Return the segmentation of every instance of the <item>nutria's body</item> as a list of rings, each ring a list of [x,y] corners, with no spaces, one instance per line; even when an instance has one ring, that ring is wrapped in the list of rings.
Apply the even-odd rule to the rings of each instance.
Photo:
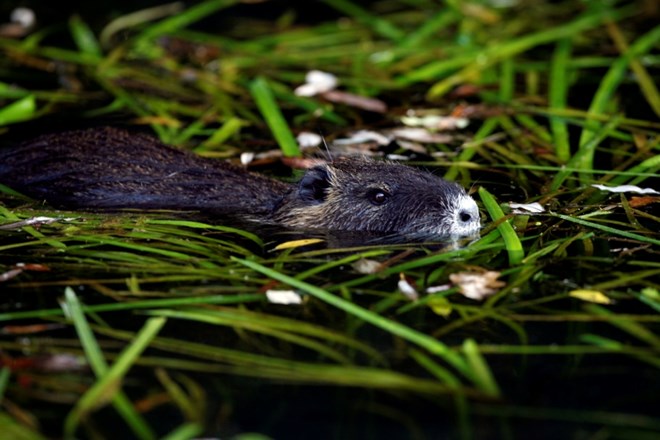
[[[192,210],[222,217],[232,217],[302,229],[317,229],[429,235],[472,235],[479,230],[478,207],[460,186],[443,180],[431,174],[402,165],[362,159],[342,159],[310,169],[297,185],[288,184],[256,174],[222,161],[204,158],[163,145],[152,138],[112,128],[101,128],[43,136],[12,149],[0,150],[0,182],[26,194],[60,207],[94,209],[118,209],[122,208]]]

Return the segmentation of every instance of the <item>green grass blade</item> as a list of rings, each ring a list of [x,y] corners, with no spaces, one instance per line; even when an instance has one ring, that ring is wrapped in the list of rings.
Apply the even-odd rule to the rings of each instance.
[[[268,318],[262,318],[262,322],[250,319],[244,319],[240,312],[231,317],[231,314],[221,312],[216,313],[205,311],[185,311],[163,310],[156,310],[149,313],[154,315],[172,318],[182,319],[222,326],[228,326],[234,329],[247,330],[251,332],[266,335],[286,342],[304,347],[338,363],[346,364],[350,364],[350,360],[341,352],[323,343],[308,337],[303,336],[297,332],[287,329],[281,329],[274,325],[269,325]]]
[[[422,367],[430,373],[451,387],[455,387],[460,392],[461,385],[457,378],[452,375],[449,371],[435,362],[419,350],[411,350],[410,356]],[[454,404],[458,420],[458,424],[462,439],[468,440],[473,438],[472,433],[472,428],[469,419],[469,402],[466,396],[459,392],[454,397]]]
[[[69,27],[74,41],[81,52],[93,57],[99,58],[100,59],[102,55],[102,50],[94,34],[87,24],[78,15],[74,15],[69,21]]]
[[[73,289],[67,288],[65,291],[66,306],[78,334],[79,338],[87,359],[92,369],[97,377],[101,377],[107,374],[108,370],[108,366],[100,348],[83,313],[82,307]],[[132,405],[127,397],[122,393],[118,393],[113,400],[113,404],[117,411],[122,415],[137,437],[144,440],[154,439],[155,435],[147,423],[135,409]],[[72,434],[77,423],[74,419],[72,423],[70,434]]]
[[[566,108],[569,88],[568,71],[567,67],[572,50],[572,42],[570,38],[565,38],[557,42],[551,63],[551,69],[549,91],[549,103],[551,108],[561,109]],[[550,124],[553,136],[553,141],[557,157],[564,163],[569,161],[571,154],[566,120],[558,116],[550,116]]]
[[[607,138],[620,122],[620,117],[615,116],[603,127],[591,137],[587,140],[586,144],[582,145],[569,161],[566,168],[557,173],[553,179],[550,188],[553,191],[557,191],[571,173],[570,169],[578,169],[581,182],[585,184],[592,181],[591,175],[593,172],[593,164],[592,160],[596,150],[597,146]]]
[[[2,432],[1,436],[8,440],[44,440],[47,439],[29,428],[19,423],[11,417],[5,412],[0,412],[0,432]]]
[[[265,301],[265,296],[260,294],[240,294],[238,295],[216,295],[193,297],[150,299],[125,303],[112,303],[87,306],[81,306],[83,311],[92,313],[155,308],[187,306],[199,304],[242,304],[252,302],[261,302]],[[41,309],[32,311],[10,312],[0,314],[0,322],[5,321],[20,319],[49,318],[48,317],[60,316],[64,313],[61,308],[55,308],[53,309]]]
[[[399,47],[404,48],[414,48],[418,47],[426,41],[433,38],[437,33],[451,26],[461,18],[454,8],[446,8],[424,21],[420,27],[407,34],[400,42]]]
[[[352,17],[357,21],[370,27],[376,34],[395,41],[399,41],[404,38],[405,32],[395,26],[391,22],[371,14],[368,10],[363,8],[357,4],[348,0],[324,0],[325,3],[342,12]]]
[[[581,219],[577,217],[573,217],[561,214],[550,214],[564,220],[606,232],[610,234],[616,235],[646,243],[657,245],[660,245],[660,240],[625,231],[620,230],[607,226]]]
[[[185,28],[191,24],[196,22],[220,10],[237,3],[237,0],[207,0],[193,6],[185,10],[146,28],[137,38],[140,41],[149,40],[162,35],[174,33],[177,30]]]
[[[444,176],[448,180],[455,180],[461,171],[459,164],[469,161],[478,151],[476,147],[472,146],[466,146],[459,154],[454,162]],[[474,135],[472,143],[476,143],[485,139],[499,126],[499,118],[490,118],[484,122],[484,123]]]
[[[299,289],[315,297],[371,324],[417,345],[440,357],[459,371],[466,377],[471,379],[473,373],[467,365],[465,360],[440,341],[401,324],[390,320],[336,296],[324,290],[300,280],[293,278],[252,261],[232,258],[236,261],[260,273]]]
[[[524,251],[521,243],[510,222],[510,219],[499,222],[497,228],[504,241],[509,258],[509,264],[513,266],[521,263],[524,257]],[[492,195],[484,188],[480,187],[478,192],[492,220],[497,221],[504,217],[504,213]]]
[[[27,120],[35,117],[36,111],[36,100],[34,95],[28,95],[0,109],[0,126],[7,125]]]
[[[458,83],[468,81],[480,72],[504,59],[512,57],[534,47],[574,35],[600,25],[605,18],[626,16],[630,14],[630,9],[624,9],[617,11],[610,11],[605,9],[579,18],[567,24],[520,37],[504,43],[491,46],[470,56],[465,56],[464,69],[434,84],[427,93],[429,99],[437,99]],[[432,63],[422,69],[423,75],[414,72],[406,75],[407,79],[403,81],[409,84],[411,75],[414,80],[431,79],[438,76],[437,69],[433,66],[437,63]],[[438,69],[444,62],[437,62]]]
[[[472,339],[466,339],[463,343],[463,351],[474,372],[475,378],[479,383],[479,388],[484,391],[489,395],[493,397],[500,397],[501,393],[498,385],[495,380],[491,370],[480,352],[477,343]]]
[[[627,333],[648,344],[655,350],[660,350],[660,337],[652,330],[643,326],[642,324],[626,318],[617,316],[617,314],[603,307],[592,304],[588,304],[585,308],[596,315],[609,317],[608,322],[618,328]]]
[[[641,60],[634,58],[630,60],[630,66],[635,75],[641,90],[646,99],[656,116],[660,117],[660,94],[652,76],[648,72]],[[617,45],[619,51],[624,53],[630,50],[622,31],[615,22],[608,22],[608,29],[611,36]]]
[[[635,58],[638,58],[652,50],[656,44],[660,41],[660,26],[657,26],[650,31],[637,39],[635,43],[631,45],[627,53],[616,60],[605,75],[596,92],[588,111],[589,116],[606,114],[612,101],[613,96],[626,76],[630,62]],[[579,148],[582,149],[596,136],[597,130],[587,127],[581,133],[579,144]],[[594,155],[593,151],[588,151],[581,157],[580,161],[576,164],[579,168],[589,170],[593,168],[593,163]],[[586,177],[581,177],[582,184],[587,183]]]
[[[0,370],[0,403],[3,399],[5,394],[6,389],[8,385],[11,372],[9,368],[5,366],[1,369]]]
[[[66,418],[64,426],[64,433],[67,438],[72,438],[79,423],[85,415],[114,398],[120,388],[122,379],[140,355],[144,351],[166,322],[166,318],[158,317],[148,320],[132,342],[120,355],[115,362],[80,399]]]
[[[196,438],[199,438],[204,431],[203,427],[198,424],[194,423],[187,423],[180,426],[168,434],[161,438],[161,440],[188,440]],[[234,435],[232,438],[236,438]]]
[[[301,153],[297,143],[289,127],[276,102],[266,79],[262,77],[258,77],[250,83],[250,91],[259,109],[285,156],[300,156]]]
[[[141,24],[150,21],[156,20],[174,14],[180,13],[184,5],[180,2],[176,2],[140,10],[123,15],[109,22],[103,29],[100,34],[99,39],[103,47],[108,47],[111,42],[111,38],[117,33],[121,31]]]

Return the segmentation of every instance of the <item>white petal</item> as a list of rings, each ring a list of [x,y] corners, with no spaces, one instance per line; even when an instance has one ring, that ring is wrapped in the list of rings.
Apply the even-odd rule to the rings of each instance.
[[[609,187],[604,185],[596,184],[590,185],[603,191],[618,193],[630,192],[644,194],[660,194],[659,192],[651,188],[641,188],[637,186],[631,185],[622,185],[613,187]]]
[[[308,132],[302,132],[298,134],[296,139],[300,147],[314,147],[319,146],[322,142],[322,137],[316,133]]]
[[[278,304],[286,304],[284,305],[293,304],[302,304],[302,298],[299,294],[294,291],[290,290],[267,290],[266,295],[268,299],[271,303]]]
[[[513,212],[519,214],[537,213],[541,213],[546,211],[537,201],[533,203],[525,204],[513,203],[509,203],[510,208],[515,211]]]

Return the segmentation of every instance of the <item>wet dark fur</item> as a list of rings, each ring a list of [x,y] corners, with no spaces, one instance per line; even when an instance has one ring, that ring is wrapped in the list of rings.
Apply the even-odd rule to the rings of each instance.
[[[192,210],[223,217],[231,217],[303,229],[319,229],[357,231],[421,233],[437,233],[446,219],[451,199],[465,194],[464,190],[431,174],[401,165],[362,159],[344,159],[310,169],[297,185],[291,185],[253,173],[223,161],[205,158],[166,146],[149,137],[111,128],[98,128],[43,136],[13,148],[0,150],[0,182],[28,195],[59,207],[105,210],[122,208]],[[386,191],[386,202],[378,203],[378,191]]]

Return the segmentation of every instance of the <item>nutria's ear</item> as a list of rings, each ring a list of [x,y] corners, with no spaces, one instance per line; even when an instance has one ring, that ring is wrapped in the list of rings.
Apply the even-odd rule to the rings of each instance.
[[[298,188],[298,192],[301,199],[308,202],[321,203],[326,199],[326,191],[330,186],[330,177],[326,168],[324,167],[315,167],[308,170],[299,183]]]

